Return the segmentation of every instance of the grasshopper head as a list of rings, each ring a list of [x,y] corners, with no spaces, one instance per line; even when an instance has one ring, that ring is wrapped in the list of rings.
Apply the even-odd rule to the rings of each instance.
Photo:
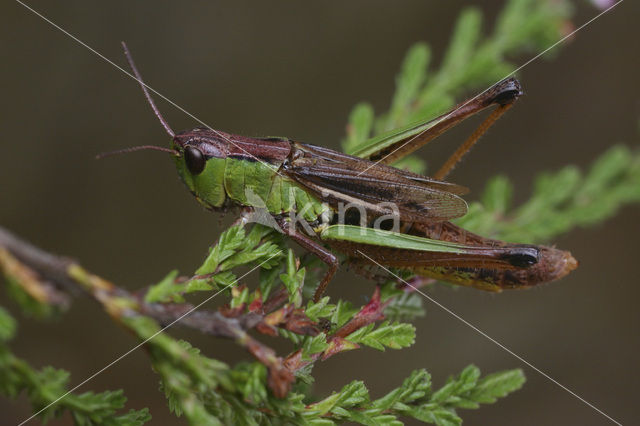
[[[171,149],[153,146],[141,146],[118,151],[113,153],[129,152],[144,149],[152,149],[171,153],[175,160],[179,175],[198,200],[208,208],[214,208],[223,207],[226,200],[226,194],[224,188],[224,162],[229,153],[229,135],[207,128],[197,128],[176,134],[162,115],[155,103],[135,64],[124,41],[123,46],[127,60],[149,104],[165,130],[172,138]]]
[[[211,158],[225,159],[229,154],[229,143],[224,138],[221,132],[215,132],[210,129],[198,127],[191,130],[184,131],[177,134],[173,137],[172,149],[179,153],[187,171],[194,176],[198,175],[205,169],[207,160]]]
[[[221,133],[205,128],[197,128],[175,134],[172,143],[172,149],[176,151],[175,161],[178,173],[183,181],[201,204],[208,208],[219,208],[223,206],[226,200],[224,185],[225,160],[229,154],[229,144]]]

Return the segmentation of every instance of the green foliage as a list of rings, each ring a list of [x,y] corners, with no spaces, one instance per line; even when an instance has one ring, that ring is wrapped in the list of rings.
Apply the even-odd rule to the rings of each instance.
[[[161,376],[161,388],[167,397],[171,411],[180,416],[185,416],[190,424],[199,425],[247,424],[252,425],[262,424],[266,422],[287,422],[300,425],[303,421],[301,416],[305,409],[303,395],[292,392],[282,399],[276,397],[267,389],[266,370],[265,365],[258,363],[241,363],[232,368],[226,364],[203,355],[186,341],[178,341],[161,332],[159,325],[149,318],[141,316],[125,318],[125,324],[143,340],[148,340],[147,344],[152,360],[152,367]]]
[[[430,400],[426,399],[411,407],[407,405],[409,400],[418,401],[417,396],[411,399],[418,381],[413,376],[400,388],[392,393],[394,401],[384,404],[385,400],[371,401],[363,382],[354,382],[319,403],[306,405],[302,402],[304,395],[292,392],[283,399],[275,398],[267,387],[267,368],[261,363],[240,363],[234,368],[203,355],[187,342],[175,340],[161,331],[160,326],[150,318],[142,316],[127,316],[122,321],[142,340],[148,340],[146,345],[151,356],[153,369],[161,376],[161,387],[167,397],[171,410],[177,415],[186,417],[190,424],[227,424],[232,423],[259,424],[265,422],[290,422],[298,424],[333,424],[347,420],[367,424],[399,424],[398,416],[427,417],[426,413],[439,421],[444,416],[452,417],[451,410],[462,406],[453,404],[453,396],[425,405]],[[410,324],[385,321],[377,326],[371,323],[354,331],[345,338],[349,343],[368,346],[381,350],[387,347],[397,349],[410,346],[415,340],[415,328]],[[309,301],[305,307],[305,314],[314,321],[325,319],[331,323],[332,330],[338,329],[354,318],[360,310],[342,299],[335,304],[330,304],[326,296],[317,303]],[[280,329],[280,334],[291,338],[300,349],[302,359],[311,362],[308,367],[297,372],[298,380],[313,380],[310,374],[313,358],[327,350],[330,346],[325,333],[305,337]],[[293,306],[300,306],[300,296],[304,281],[304,269],[299,269],[294,253],[290,250],[287,257],[281,260],[279,269],[285,269],[279,276]],[[226,235],[210,253],[231,253],[227,259],[237,252],[239,238]],[[248,301],[248,289],[239,290],[232,300],[231,307],[238,306]],[[402,293],[387,286],[386,297],[392,297]],[[166,281],[170,282],[175,279],[175,273],[171,273]],[[241,235],[237,230],[231,230],[234,235]],[[168,297],[174,297],[170,292],[165,292]],[[175,292],[181,292],[182,288],[175,288]]]
[[[252,228],[247,236],[244,228],[241,224],[231,227],[220,236],[219,243],[212,248],[209,255],[200,268],[196,269],[196,274],[201,275],[213,274],[230,270],[238,266],[266,262],[261,266],[266,269],[278,263],[277,259],[272,259],[280,250],[278,245],[268,238],[274,235],[273,229],[262,225],[257,225]]]
[[[330,297],[325,296],[316,303],[309,301],[305,310],[306,315],[313,321],[317,321],[316,322],[322,318],[328,318],[332,315],[335,310],[335,305],[329,304]]]
[[[289,295],[289,302],[293,304],[296,308],[300,306],[302,302],[302,291],[305,275],[305,268],[298,270],[297,260],[292,250],[289,249],[287,259],[287,274],[281,274],[280,277]]]
[[[48,319],[54,317],[59,311],[56,306],[41,302],[28,293],[20,284],[18,278],[5,274],[6,284],[6,291],[10,298],[20,306],[22,312],[27,316],[39,319]]]
[[[126,401],[122,391],[107,391],[100,393],[86,392],[81,394],[71,393],[67,394],[67,387],[70,373],[47,366],[40,370],[33,369],[28,363],[12,354],[6,345],[6,341],[12,337],[15,331],[15,321],[4,309],[0,307],[0,394],[8,397],[15,398],[22,392],[26,394],[36,412],[61,398],[56,404],[46,409],[39,414],[40,419],[45,422],[68,411],[77,425],[94,425],[99,424],[115,426],[134,426],[141,425],[150,420],[151,416],[146,408],[141,410],[131,410],[126,413],[117,413],[123,408]]]
[[[356,313],[359,310],[351,305],[353,304],[343,300],[339,300],[330,318],[330,322],[336,326],[336,327],[340,327],[347,323]]]
[[[0,341],[5,342],[11,339],[15,335],[16,327],[16,323],[13,317],[2,307],[0,307]]]
[[[156,322],[146,317],[137,316],[125,319],[125,324],[143,340],[147,340],[154,370],[161,376],[161,386],[168,400],[171,411],[179,416],[184,415],[193,424],[222,424],[210,412],[206,406],[205,394],[214,390],[220,385],[229,387],[228,366],[221,362],[200,355],[199,350],[191,346],[188,342],[175,340],[164,333],[160,333],[160,328]]]
[[[482,14],[478,9],[470,7],[464,10],[459,17],[448,47],[441,64],[437,70],[429,70],[431,51],[426,43],[418,43],[409,49],[396,80],[396,89],[389,111],[376,117],[370,104],[362,103],[355,106],[349,118],[347,135],[342,144],[346,153],[355,151],[356,147],[374,135],[435,116],[453,107],[460,96],[471,91],[480,91],[511,74],[518,67],[506,59],[529,53],[536,53],[548,47],[562,37],[572,8],[567,0],[512,0],[507,2],[497,19],[491,35],[482,36]],[[420,173],[424,172],[425,165],[415,157],[408,157],[395,165]]]
[[[322,333],[315,336],[310,336],[305,339],[302,348],[302,358],[305,360],[311,360],[311,355],[323,352],[327,349],[329,345],[326,340],[326,335]]]
[[[481,202],[471,203],[468,215],[456,220],[457,224],[485,236],[495,236],[509,241],[528,242],[546,241],[575,227],[587,226],[599,223],[612,216],[625,204],[640,201],[640,151],[631,152],[626,146],[614,146],[595,161],[587,173],[583,175],[576,166],[567,166],[557,172],[540,174],[536,179],[533,193],[529,200],[515,209],[511,209],[511,197],[513,190],[507,178],[502,176],[495,177],[487,184]]]
[[[458,376],[450,378],[442,388],[433,391],[430,375],[424,370],[416,370],[398,387],[379,399],[371,401],[365,385],[360,381],[355,381],[347,385],[339,392],[309,406],[309,417],[311,424],[333,424],[337,422],[349,421],[366,425],[403,425],[399,418],[408,417],[424,422],[439,425],[460,425],[462,421],[455,410],[477,408],[482,404],[495,402],[497,397],[502,397],[521,388],[525,380],[522,370],[513,370],[492,374],[481,378],[479,369],[472,365],[464,369]],[[321,421],[310,419],[311,414],[322,415]]]
[[[329,297],[323,297],[317,304],[310,300],[308,303],[305,310],[305,314],[312,320],[317,322],[322,319],[329,321],[332,325],[333,329],[339,328],[345,324],[358,312],[358,308],[353,306],[349,301],[339,300],[337,304],[329,304]]]
[[[413,345],[415,338],[415,326],[405,323],[392,323],[385,321],[374,329],[375,324],[370,324],[357,330],[346,337],[347,340],[354,343],[363,344],[382,351],[387,347],[394,349],[399,349]]]
[[[182,294],[184,290],[184,285],[180,283],[176,283],[176,279],[178,276],[179,270],[173,270],[166,275],[160,282],[150,287],[145,296],[145,300],[149,303],[164,302],[184,302],[184,298]]]
[[[209,254],[202,265],[196,271],[196,275],[188,280],[177,281],[177,271],[172,271],[158,283],[150,287],[145,297],[145,301],[149,303],[166,302],[180,302],[184,301],[183,295],[195,292],[217,290],[221,288],[234,287],[237,283],[237,276],[230,270],[242,266],[259,265],[261,269],[270,270],[280,264],[283,243],[280,235],[272,229],[256,223],[251,229],[248,235],[243,225],[233,226],[221,234],[218,244],[211,248]]]

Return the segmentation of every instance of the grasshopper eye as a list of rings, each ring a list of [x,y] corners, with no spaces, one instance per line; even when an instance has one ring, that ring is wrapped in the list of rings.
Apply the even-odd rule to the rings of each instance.
[[[206,163],[205,157],[200,150],[194,147],[187,146],[184,151],[184,157],[187,168],[192,175],[198,175],[204,170]]]

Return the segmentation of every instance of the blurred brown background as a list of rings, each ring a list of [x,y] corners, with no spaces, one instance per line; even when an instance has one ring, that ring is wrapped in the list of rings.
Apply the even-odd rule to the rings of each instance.
[[[168,140],[133,81],[19,5],[8,1],[2,7],[2,132],[0,223],[46,249],[77,257],[90,269],[131,290],[155,282],[173,267],[192,272],[222,228],[217,216],[202,210],[178,180],[171,162],[159,153],[139,153],[101,161],[94,160],[95,153],[138,144],[168,144]],[[125,65],[119,42],[126,39],[148,84],[216,128],[248,135],[283,135],[337,149],[350,108],[361,99],[371,101],[379,113],[387,108],[394,86],[394,77],[408,47],[418,41],[429,41],[436,60],[441,58],[457,15],[468,2],[405,1],[297,2],[165,2],[30,1],[30,5],[120,65]],[[581,260],[581,267],[562,282],[528,291],[494,295],[473,290],[437,288],[433,294],[439,301],[619,421],[631,424],[636,417],[635,398],[640,376],[637,353],[640,348],[637,268],[640,206],[630,206],[599,227],[575,230],[555,242]],[[615,142],[638,146],[638,4],[628,0],[553,52],[556,59],[534,61],[519,74],[528,95],[490,132],[451,178],[473,189],[469,199],[477,197],[488,177],[501,172],[513,178],[519,201],[527,199],[534,174],[570,163],[584,167]],[[323,396],[353,380],[363,378],[376,398],[398,384],[414,369],[424,367],[432,373],[436,386],[473,361],[485,372],[522,366],[529,380],[523,389],[499,403],[476,411],[460,412],[468,424],[608,424],[605,418],[427,300],[427,316],[417,321],[417,343],[410,349],[380,353],[370,348],[341,355],[316,366],[317,394]],[[137,342],[112,323],[95,303],[81,298],[59,322],[46,323],[20,318],[20,330],[11,348],[36,366],[52,365],[70,370],[75,385],[129,349]],[[131,408],[150,407],[154,425],[184,424],[169,413],[144,351],[139,350],[98,376],[80,390],[124,389]],[[230,362],[247,358],[234,344],[175,329],[171,334],[188,338],[208,355]],[[362,304],[373,290],[371,284],[342,271],[328,292]],[[466,123],[420,153],[441,162],[475,123]],[[0,424],[15,424],[32,414],[24,399],[12,402],[0,398]],[[193,120],[161,100],[158,105],[176,131],[196,124]],[[579,25],[598,13],[587,1],[578,1],[574,23]],[[490,28],[502,1],[478,1]],[[18,312],[3,294],[2,304]],[[69,424],[68,417],[50,424]]]

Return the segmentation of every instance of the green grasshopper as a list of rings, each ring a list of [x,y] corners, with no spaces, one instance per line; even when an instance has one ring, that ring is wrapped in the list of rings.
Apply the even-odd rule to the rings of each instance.
[[[283,138],[250,138],[203,127],[175,133],[163,118],[148,91],[124,42],[126,57],[151,107],[172,140],[170,148],[151,146],[132,147],[118,152],[151,149],[172,153],[180,177],[199,202],[209,210],[224,210],[240,206],[244,222],[257,221],[271,225],[320,258],[328,268],[313,297],[317,302],[341,263],[333,250],[344,254],[350,264],[362,266],[362,272],[375,265],[407,271],[420,276],[495,292],[512,288],[525,288],[562,278],[577,267],[577,262],[569,252],[545,246],[516,244],[480,237],[448,221],[467,213],[467,203],[459,196],[467,192],[465,188],[443,180],[461,158],[481,136],[522,94],[520,83],[514,78],[503,80],[481,94],[464,102],[451,111],[432,120],[410,125],[376,137],[366,142],[352,155]],[[492,106],[497,107],[431,178],[392,167],[392,163],[404,157],[468,117]]]

